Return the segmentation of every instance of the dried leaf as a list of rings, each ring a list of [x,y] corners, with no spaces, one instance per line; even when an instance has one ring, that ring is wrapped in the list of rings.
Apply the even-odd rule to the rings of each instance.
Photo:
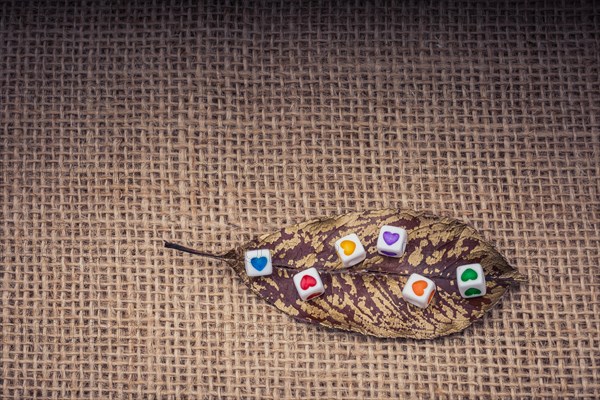
[[[223,256],[252,290],[275,307],[299,320],[329,327],[382,337],[404,337],[427,339],[446,335],[463,330],[496,304],[511,285],[524,279],[491,244],[487,242],[472,228],[456,220],[429,215],[412,211],[389,209],[385,210],[351,213],[336,217],[313,220],[284,228],[278,232],[257,238]],[[486,276],[487,294],[482,297],[463,299],[456,286],[456,267],[470,263],[481,263]],[[428,308],[420,309],[403,300],[401,290],[411,273],[418,273],[431,279],[437,284],[437,292]],[[376,244],[379,230],[382,225],[392,225],[405,228],[408,233],[408,241],[404,255],[400,258],[383,257],[376,252]],[[366,261],[344,270],[334,250],[334,241],[350,233],[357,233],[367,252]],[[310,301],[301,301],[291,280],[295,273],[314,266],[319,272],[325,288],[325,294]],[[271,250],[274,272],[270,276],[250,278],[245,273],[244,256],[245,250],[267,248]]]

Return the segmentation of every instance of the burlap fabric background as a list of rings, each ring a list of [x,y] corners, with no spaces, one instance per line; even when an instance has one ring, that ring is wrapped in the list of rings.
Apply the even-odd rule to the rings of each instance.
[[[403,398],[600,397],[600,241],[599,8],[590,4],[450,3],[354,6],[291,2],[238,5],[158,4],[29,4],[3,2],[0,15],[2,278],[1,392],[4,398]],[[300,324],[257,299],[224,264],[163,249],[163,238],[214,251],[226,250],[255,235],[310,218],[356,210],[394,206],[426,210],[466,220],[482,231],[531,281],[511,292],[484,320],[460,334],[434,341],[382,340]]]

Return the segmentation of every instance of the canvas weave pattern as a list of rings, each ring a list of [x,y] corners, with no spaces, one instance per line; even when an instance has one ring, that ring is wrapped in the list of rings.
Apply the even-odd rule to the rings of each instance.
[[[301,2],[211,3],[195,2],[6,2],[0,4],[0,153],[1,398],[39,398],[245,398],[600,398],[600,10],[595,2],[397,2],[368,4]],[[163,249],[163,239],[214,252],[225,251],[253,237],[312,217],[388,207],[409,208],[465,220],[480,231],[530,280],[509,293],[484,319],[461,333],[432,341],[384,340],[299,323],[256,298],[226,264]]]

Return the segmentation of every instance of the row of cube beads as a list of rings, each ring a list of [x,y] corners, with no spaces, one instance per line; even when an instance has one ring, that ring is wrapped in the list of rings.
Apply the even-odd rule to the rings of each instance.
[[[486,295],[485,275],[480,264],[469,264],[457,267],[457,284],[461,297],[470,298]],[[412,273],[402,291],[403,298],[408,302],[421,308],[427,308],[436,292],[436,285],[432,280],[419,274]],[[391,257],[401,257],[404,253],[407,242],[407,232],[402,228],[386,225],[380,229],[377,245],[377,249],[380,254]],[[353,233],[342,238],[335,242],[335,249],[345,267],[350,267],[363,261],[366,257],[366,252],[357,235]],[[324,293],[324,288],[318,272],[314,267],[297,273],[293,278],[295,286],[302,300],[309,300]],[[245,262],[246,273],[251,277],[268,275],[272,274],[271,255],[269,249],[247,250]]]

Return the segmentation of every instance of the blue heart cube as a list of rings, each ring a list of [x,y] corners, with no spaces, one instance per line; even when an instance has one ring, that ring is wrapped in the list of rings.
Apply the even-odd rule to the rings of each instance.
[[[245,256],[245,267],[247,275],[251,277],[266,276],[272,274],[272,269],[271,254],[269,249],[259,249],[253,250],[246,251]]]

